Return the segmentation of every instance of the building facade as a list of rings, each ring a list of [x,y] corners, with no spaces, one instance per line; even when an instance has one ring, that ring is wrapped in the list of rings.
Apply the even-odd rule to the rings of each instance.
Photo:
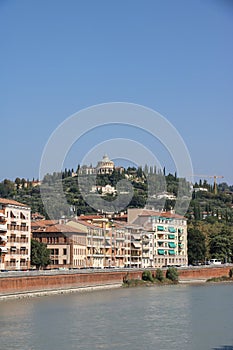
[[[91,165],[89,166],[85,165],[81,166],[78,172],[78,174],[82,175],[86,175],[105,174],[110,174],[114,171],[115,167],[114,162],[110,160],[108,156],[106,155],[104,155],[102,159],[103,160],[98,161],[96,168]]]
[[[31,211],[29,207],[23,204],[16,201],[0,198],[0,270],[27,270],[30,266],[31,240]]]
[[[50,255],[51,265],[48,266],[48,268],[82,268],[86,267],[86,262],[87,236],[83,230],[79,230],[73,227],[67,225],[56,223],[55,225],[52,221],[49,225],[49,221],[44,219],[44,227],[43,225],[43,221],[38,225],[36,222],[32,231],[32,237],[39,242],[45,244],[50,251]]]
[[[128,214],[129,212],[128,220],[140,225],[142,225],[146,233],[142,234],[141,245],[142,243],[142,267],[185,266],[188,264],[187,244],[187,220],[185,217],[178,215],[173,212],[158,212],[150,210],[133,209],[129,209]]]

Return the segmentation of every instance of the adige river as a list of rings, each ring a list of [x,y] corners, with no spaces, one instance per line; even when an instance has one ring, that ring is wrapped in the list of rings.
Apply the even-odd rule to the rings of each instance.
[[[67,350],[72,349],[83,350],[106,349],[118,350],[122,349],[133,350],[206,350],[216,349],[221,350],[233,349],[233,284],[221,284],[185,285],[154,287],[124,288],[108,290],[75,293],[63,295],[49,296],[4,301],[0,301],[0,349],[39,350]]]

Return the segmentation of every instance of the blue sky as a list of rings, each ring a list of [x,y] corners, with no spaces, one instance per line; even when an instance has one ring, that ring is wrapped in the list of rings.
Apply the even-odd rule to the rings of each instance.
[[[233,5],[228,1],[209,0],[145,1],[121,0],[117,1],[101,0],[97,1],[53,0],[0,0],[0,31],[1,35],[0,82],[1,156],[0,181],[6,178],[14,179],[18,176],[28,178],[38,178],[40,160],[44,146],[55,128],[69,116],[84,108],[101,103],[119,101],[139,104],[156,110],[171,122],[183,138],[189,150],[195,174],[223,175],[228,184],[233,184],[233,165],[232,161],[233,139],[232,135],[233,127]],[[65,165],[76,168],[79,159],[79,151],[83,153],[83,144],[77,142],[66,161]],[[161,151],[158,157],[168,170],[174,170],[167,156]],[[100,139],[97,132],[90,141],[91,146]],[[85,142],[85,152],[88,152],[88,141]]]

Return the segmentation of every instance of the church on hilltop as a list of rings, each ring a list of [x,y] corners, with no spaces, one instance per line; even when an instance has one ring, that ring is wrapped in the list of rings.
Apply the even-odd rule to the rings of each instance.
[[[102,159],[103,160],[98,161],[96,168],[91,165],[89,166],[85,165],[81,166],[79,170],[79,174],[83,175],[102,174],[102,175],[106,174],[110,174],[114,171],[115,167],[114,162],[110,160],[108,156],[105,154]]]

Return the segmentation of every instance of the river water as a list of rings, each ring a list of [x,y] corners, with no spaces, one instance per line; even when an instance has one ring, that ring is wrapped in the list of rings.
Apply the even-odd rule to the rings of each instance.
[[[0,301],[0,349],[39,350],[63,350],[67,349],[88,350],[100,349],[155,350],[209,350],[214,349],[223,350],[233,350],[233,284],[185,285],[138,288],[127,288],[60,295],[17,300]]]

